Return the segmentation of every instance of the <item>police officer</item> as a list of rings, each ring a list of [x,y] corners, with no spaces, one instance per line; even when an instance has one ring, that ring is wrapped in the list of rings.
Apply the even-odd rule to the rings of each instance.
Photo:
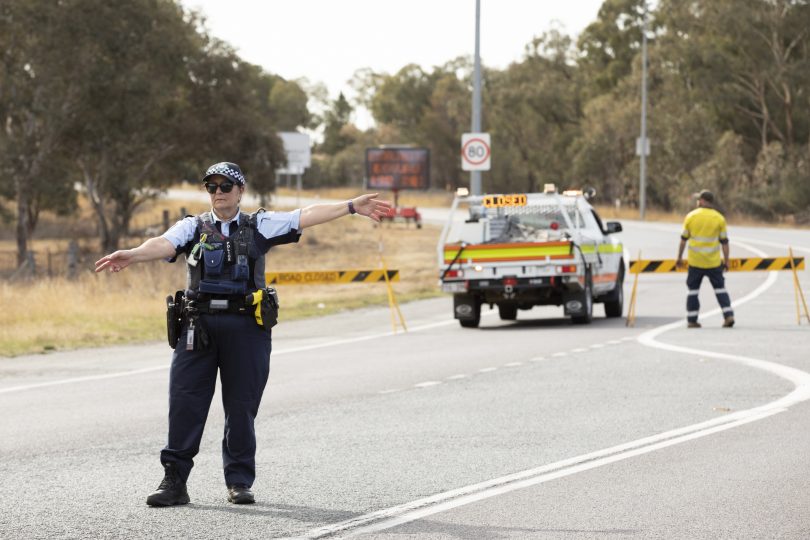
[[[697,208],[689,213],[685,219],[677,256],[677,266],[683,266],[682,255],[688,242],[687,307],[687,328],[701,328],[698,318],[700,305],[698,295],[703,278],[708,277],[713,288],[724,317],[723,327],[731,328],[734,324],[734,316],[729,295],[725,287],[723,271],[728,270],[729,260],[729,249],[725,217],[714,207],[715,201],[714,193],[704,189],[697,194]],[[721,262],[721,249],[723,258]]]
[[[247,307],[246,297],[264,290],[264,255],[274,245],[298,242],[303,229],[351,214],[359,214],[378,222],[390,207],[389,203],[375,198],[378,194],[365,194],[345,202],[313,205],[289,212],[270,212],[242,213],[239,206],[246,189],[246,179],[239,166],[228,161],[210,166],[203,178],[204,187],[210,195],[211,211],[179,221],[161,236],[148,239],[137,248],[116,251],[96,261],[96,271],[119,272],[131,264],[162,259],[173,262],[181,252],[186,256],[188,274],[183,322],[172,360],[170,374],[168,441],[160,456],[165,475],[156,490],[146,498],[149,506],[169,506],[189,503],[186,485],[200,442],[219,371],[225,417],[225,428],[222,443],[223,467],[229,502],[237,504],[254,503],[252,488],[255,476],[255,439],[254,422],[268,377],[271,339],[269,330],[260,325],[252,307]]]

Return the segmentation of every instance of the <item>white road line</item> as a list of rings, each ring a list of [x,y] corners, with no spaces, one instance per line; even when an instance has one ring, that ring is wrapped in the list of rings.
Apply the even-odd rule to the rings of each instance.
[[[610,340],[605,343],[608,345],[616,345],[621,344],[621,340]]]
[[[338,524],[311,531],[301,538],[316,539],[325,537],[346,538],[380,531],[455,508],[514,491],[596,468],[723,431],[765,418],[782,411],[775,410],[715,426],[709,426],[699,431],[677,436],[676,430],[638,441],[579,456],[526,471],[476,484],[363,516]]]
[[[400,389],[389,389],[385,390],[382,390],[377,393],[381,394],[387,394],[394,393],[400,391]]]
[[[556,352],[558,353],[554,353],[550,356],[555,357],[563,357],[568,355],[568,353],[566,352]]]
[[[77,377],[10,387],[0,389],[0,394],[10,393],[66,384],[94,381],[137,375],[154,371],[170,369],[170,364],[164,364],[159,366],[119,372],[81,377]],[[323,342],[309,345],[273,351],[271,357],[318,349],[359,342],[396,335],[392,330],[388,332],[379,333]],[[408,332],[416,332],[453,324],[457,324],[455,318],[412,327]],[[498,312],[492,311],[487,313],[482,313],[482,317],[494,315]]]
[[[789,247],[796,251],[801,251],[810,253],[810,248],[806,247],[792,245],[784,243],[780,243],[756,239],[748,237],[739,237],[735,236],[731,239],[731,243],[743,245],[736,241],[741,239],[743,242],[747,242],[764,245],[772,247],[777,247],[786,250],[783,255],[787,257],[787,250]],[[759,255],[763,257],[767,255]]]
[[[810,373],[772,362],[735,355],[701,350],[658,342],[655,338],[668,331],[683,327],[682,320],[647,331],[636,339],[643,345],[675,352],[716,358],[746,365],[789,380],[796,388],[786,396],[761,406],[729,414],[706,421],[535,468],[456,489],[374,512],[348,520],[309,531],[303,538],[315,539],[328,536],[347,537],[380,531],[454,508],[595,468],[717,433],[772,416],[797,403],[810,399]],[[769,272],[768,279],[756,289],[732,304],[737,307],[759,297],[777,281],[777,272]],[[717,309],[704,315],[713,316],[721,311]]]
[[[573,353],[579,353],[586,352],[589,350],[586,348],[578,348],[570,350]]]
[[[504,364],[503,368],[504,367],[518,367],[523,365],[523,362],[509,362],[511,363]]]
[[[488,368],[483,368],[478,370],[479,373],[488,373],[496,371],[499,368],[495,367],[486,367]]]
[[[152,367],[122,372],[96,375],[71,378],[19,386],[0,389],[0,394],[27,390],[59,385],[108,379],[140,374],[168,369],[168,365]]]
[[[440,381],[427,381],[425,382],[419,383],[414,385],[415,388],[424,388],[439,385],[443,383]]]
[[[455,374],[457,375],[453,375],[446,378],[446,380],[459,380],[464,379],[468,377],[468,375],[464,374]]]
[[[603,348],[606,346],[603,344],[592,344],[590,347],[590,348],[595,349]]]

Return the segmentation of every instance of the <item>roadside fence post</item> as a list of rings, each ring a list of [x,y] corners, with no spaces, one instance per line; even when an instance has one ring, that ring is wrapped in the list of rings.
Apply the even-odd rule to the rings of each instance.
[[[69,244],[68,248],[67,259],[67,276],[69,280],[75,280],[77,276],[78,260],[78,256],[79,252],[78,243],[75,239],[72,239]]]

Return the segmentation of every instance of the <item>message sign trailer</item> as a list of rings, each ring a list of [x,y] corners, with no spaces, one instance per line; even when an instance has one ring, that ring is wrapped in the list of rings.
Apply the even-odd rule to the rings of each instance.
[[[399,208],[398,203],[398,192],[404,189],[415,190],[420,189],[425,190],[430,187],[430,151],[426,148],[402,146],[384,146],[366,149],[366,179],[368,188],[374,190],[391,190],[394,194],[394,206],[387,217],[388,219],[403,218],[406,222],[412,220],[416,222],[417,227],[421,227],[421,217],[416,208]]]

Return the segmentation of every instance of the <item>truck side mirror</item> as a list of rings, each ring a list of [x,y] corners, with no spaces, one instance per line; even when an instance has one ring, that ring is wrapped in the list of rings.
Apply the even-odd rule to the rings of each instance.
[[[606,223],[606,233],[609,234],[621,232],[623,230],[620,222],[615,222],[611,221]]]

